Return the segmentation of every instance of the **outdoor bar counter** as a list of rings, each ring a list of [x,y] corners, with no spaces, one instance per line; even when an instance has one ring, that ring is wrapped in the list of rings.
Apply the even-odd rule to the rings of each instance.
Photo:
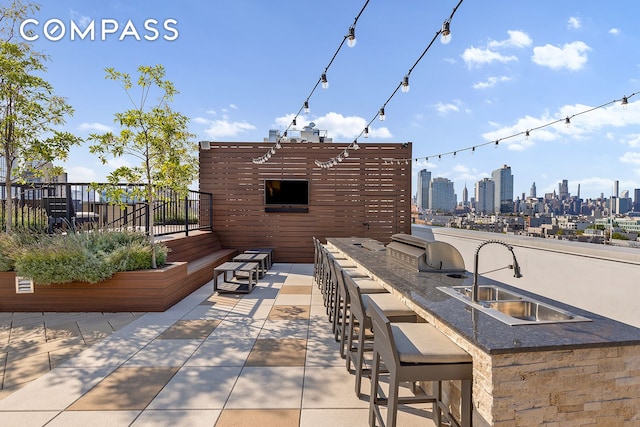
[[[360,238],[328,238],[327,242],[366,271],[376,280],[401,299],[422,317],[442,331],[473,357],[473,426],[601,425],[606,426],[640,426],[640,329],[483,277],[479,281],[482,285],[494,284],[500,287],[588,318],[591,321],[538,324],[509,325],[444,292],[438,288],[473,284],[473,273],[466,270],[461,278],[450,277],[444,273],[413,270],[389,256],[385,250],[371,250],[361,244],[372,240]],[[448,390],[454,412],[459,404],[459,384],[449,384]]]

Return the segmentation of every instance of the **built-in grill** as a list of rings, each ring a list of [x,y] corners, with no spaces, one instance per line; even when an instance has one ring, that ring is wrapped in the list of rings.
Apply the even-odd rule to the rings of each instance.
[[[392,259],[401,263],[417,271],[450,273],[457,272],[465,272],[464,260],[458,250],[453,246],[445,242],[429,241],[410,235],[401,233],[392,236],[392,241],[386,245],[386,251],[388,256]]]

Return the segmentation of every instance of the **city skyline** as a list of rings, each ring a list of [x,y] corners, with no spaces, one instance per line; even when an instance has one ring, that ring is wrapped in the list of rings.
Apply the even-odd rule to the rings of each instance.
[[[475,212],[480,214],[513,212],[516,201],[525,202],[529,199],[546,200],[554,199],[562,201],[568,200],[595,201],[607,201],[614,213],[624,213],[631,211],[640,212],[640,188],[620,190],[619,180],[613,182],[611,194],[583,198],[580,189],[580,183],[577,184],[577,192],[573,193],[569,190],[569,182],[566,178],[557,183],[557,188],[543,194],[538,194],[535,180],[531,185],[529,193],[514,191],[513,184],[514,176],[509,165],[504,165],[500,168],[492,171],[491,176],[472,183],[473,195],[472,203]],[[467,183],[464,184],[462,199],[458,200],[458,195],[453,188],[454,183],[446,178],[436,176],[426,169],[418,171],[417,191],[414,195],[416,199],[416,205],[421,212],[430,209],[443,211],[447,210],[440,201],[436,207],[432,206],[432,197],[442,200],[443,196],[439,194],[434,195],[434,190],[437,182],[439,189],[443,188],[440,183],[447,181],[446,191],[449,198],[449,191],[455,200],[454,207],[461,208],[469,207],[466,203]],[[421,201],[426,197],[430,200],[426,204]],[[580,210],[578,205],[576,210]]]
[[[425,2],[410,0],[394,4],[370,2],[357,21],[355,47],[345,46],[333,57],[363,5],[329,0],[314,10],[299,2],[209,2],[190,0],[189,7],[170,1],[69,1],[44,3],[28,26],[39,38],[28,43],[50,56],[45,77],[76,110],[64,128],[84,138],[94,132],[119,131],[113,116],[131,106],[123,89],[115,82],[104,78],[106,66],[136,76],[137,66],[163,64],[179,92],[172,106],[190,118],[194,140],[262,142],[272,128],[283,132],[297,116],[297,129],[312,122],[337,144],[346,146],[356,138],[361,142],[412,142],[412,182],[415,186],[418,171],[425,168],[454,182],[456,194],[462,194],[464,184],[478,181],[504,163],[515,170],[514,191],[517,195],[536,181],[539,193],[552,192],[564,178],[573,194],[580,183],[583,198],[610,194],[614,180],[629,191],[640,187],[640,96],[630,96],[640,90],[640,62],[633,53],[640,42],[640,30],[634,20],[635,1],[623,0],[613,8],[599,2],[551,1],[517,3],[492,0],[461,3],[450,23],[450,43],[430,42],[459,1]],[[127,159],[114,159],[104,166],[88,152],[88,143],[74,150],[65,165],[71,181],[84,182],[99,180]],[[396,93],[385,106],[386,121],[379,121],[376,114],[410,69],[410,91]],[[319,87],[308,100],[310,113],[298,113],[325,69],[329,88]],[[93,21],[95,35],[71,40],[73,25],[85,31]],[[372,119],[367,138],[361,132]],[[617,101],[629,96],[626,109]]]

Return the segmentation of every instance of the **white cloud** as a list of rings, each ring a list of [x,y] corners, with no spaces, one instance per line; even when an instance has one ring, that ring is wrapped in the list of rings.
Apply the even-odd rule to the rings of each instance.
[[[511,78],[506,76],[502,76],[498,77],[492,76],[493,77],[489,77],[486,81],[482,82],[475,83],[473,86],[474,89],[485,89],[490,88],[495,86],[499,83],[506,82],[511,80]]]
[[[447,104],[439,103],[435,105],[435,109],[441,114],[446,114],[452,112],[458,112],[460,108],[456,105],[449,103]]]
[[[331,138],[335,141],[338,139],[345,139],[352,140],[362,132],[367,125],[368,121],[361,117],[355,116],[348,116],[346,117],[341,114],[333,112],[329,112],[325,116],[317,117],[312,120],[308,120],[300,116],[296,120],[296,128],[301,129],[312,121],[316,124],[316,129],[327,130],[327,136]],[[371,126],[369,129],[369,139],[376,138],[383,139],[392,138],[393,136],[387,127],[377,127]],[[285,128],[289,126],[294,118],[294,114],[290,114],[276,119],[276,127]]]
[[[245,121],[214,120],[210,120],[205,122],[208,126],[204,131],[207,136],[215,140],[216,139],[226,137],[235,137],[240,134],[257,128],[255,126]]]
[[[620,34],[621,32],[622,31],[618,28],[612,28],[609,30],[609,34],[616,35]]]
[[[91,123],[81,123],[78,127],[78,131],[100,132],[104,133],[113,131],[112,127],[109,126],[101,123],[95,122]]]
[[[567,26],[570,29],[578,29],[582,26],[580,18],[574,17],[570,17],[568,21]]]
[[[623,163],[628,163],[633,164],[640,165],[640,152],[626,152],[618,159]]]
[[[488,123],[495,129],[482,135],[486,141],[500,140],[500,144],[505,145],[512,150],[522,151],[533,146],[536,142],[551,141],[566,137],[581,139],[601,132],[611,127],[616,128],[640,125],[640,101],[628,103],[628,110],[622,110],[618,102],[607,106],[593,110],[593,106],[579,104],[563,106],[553,115],[546,111],[539,117],[526,116],[519,119],[512,125],[505,126],[494,122]],[[625,143],[634,148],[640,146],[640,134],[631,134]],[[571,117],[570,127],[565,126],[564,121],[565,117]],[[525,137],[526,130],[530,130],[529,137]],[[584,115],[579,114],[590,111]]]
[[[485,64],[489,64],[495,61],[505,63],[518,60],[517,57],[512,55],[506,56],[488,49],[483,49],[472,47],[466,49],[462,55],[463,59],[469,68],[476,66],[480,66]]]
[[[70,11],[71,18],[75,21],[74,22],[80,25],[78,26],[82,29],[86,28],[89,24],[91,22],[91,18],[88,16],[81,15],[80,13],[72,9]]]
[[[210,121],[209,120],[201,117],[195,117],[193,120],[193,122],[200,124],[206,124]]]
[[[79,166],[74,166],[76,167],[65,168],[67,173],[69,182],[77,182],[81,183],[90,182],[97,182],[97,176],[95,171],[97,168],[92,169],[90,168]]]
[[[640,134],[632,134],[628,136],[628,140],[624,141],[627,144],[631,147],[636,148],[636,147],[640,147]]]
[[[233,104],[229,104],[229,108],[235,110],[237,110],[239,107],[237,105]]]
[[[488,45],[491,48],[506,48],[510,47],[521,48],[529,46],[532,44],[531,38],[525,33],[521,31],[509,30],[511,31],[507,31],[510,38],[502,41],[490,41]]]
[[[548,44],[544,46],[534,47],[534,53],[532,57],[533,62],[539,65],[548,67],[552,69],[561,69],[565,68],[574,71],[583,68],[587,61],[587,52],[592,49],[582,41],[576,41],[559,47]]]

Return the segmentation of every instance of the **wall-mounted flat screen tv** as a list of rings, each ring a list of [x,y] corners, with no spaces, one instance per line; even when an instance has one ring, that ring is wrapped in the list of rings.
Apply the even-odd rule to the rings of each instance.
[[[299,205],[309,205],[309,184],[308,180],[295,180],[273,179],[267,179],[265,182],[265,198],[264,196],[265,205],[276,205],[280,206]]]

